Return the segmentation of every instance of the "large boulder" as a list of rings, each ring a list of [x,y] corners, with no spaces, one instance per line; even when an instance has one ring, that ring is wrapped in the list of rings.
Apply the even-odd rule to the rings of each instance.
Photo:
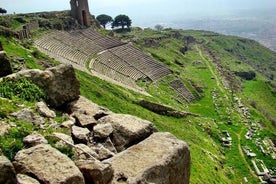
[[[69,65],[62,64],[55,67],[49,68],[43,71],[36,69],[26,70],[7,76],[9,78],[17,78],[24,77],[30,80],[34,83],[40,87],[45,90],[45,91],[48,96],[48,102],[50,106],[56,107],[60,107],[66,103],[70,102],[79,98],[80,92],[80,85],[78,80],[76,77],[73,66]]]
[[[190,155],[188,147],[186,143],[178,139],[170,133],[154,133],[148,138],[144,141],[136,145],[131,147],[126,150],[107,160],[106,161],[111,163],[114,170],[114,177],[112,181],[113,184],[120,183],[126,183],[130,184],[145,183],[172,184],[189,184],[190,168]]]
[[[80,96],[80,98],[72,102],[67,105],[67,109],[69,113],[73,113],[84,114],[88,116],[94,117],[97,120],[109,114],[111,114],[111,112],[105,108],[102,107],[92,102],[84,97]]]
[[[110,136],[111,139],[117,151],[120,152],[133,145],[138,143],[146,138],[152,134],[152,133],[157,131],[153,124],[150,122],[146,120],[144,120],[134,116],[122,114],[111,114],[109,115],[104,117],[98,120],[99,123],[104,124],[110,123],[111,124],[113,128],[113,132]]]
[[[16,181],[16,177],[15,170],[12,164],[5,156],[1,155],[0,156],[0,183],[3,184],[14,184],[18,183]]]
[[[70,159],[65,155],[59,152],[59,151],[47,144],[39,144],[39,145],[26,149],[19,151],[16,155],[13,163],[17,173],[26,174],[30,175],[34,177],[43,183],[52,184],[85,184],[84,179],[82,174],[71,159]]]
[[[5,51],[0,51],[0,77],[2,77],[6,76],[10,74],[12,74],[12,69],[10,61],[8,57],[7,56]]]
[[[113,176],[114,171],[111,166],[110,164],[103,163],[99,161],[91,159],[89,160],[78,160],[76,163],[76,164],[79,168],[83,174],[87,183],[102,184],[106,184],[110,182]]]

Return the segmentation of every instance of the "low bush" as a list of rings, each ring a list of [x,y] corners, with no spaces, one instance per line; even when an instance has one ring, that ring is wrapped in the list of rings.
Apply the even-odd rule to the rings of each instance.
[[[29,101],[32,102],[42,100],[46,100],[47,98],[45,92],[36,85],[30,81],[25,78],[14,79],[4,78],[0,84],[0,96],[5,98],[12,99],[13,97],[17,97],[23,100]]]

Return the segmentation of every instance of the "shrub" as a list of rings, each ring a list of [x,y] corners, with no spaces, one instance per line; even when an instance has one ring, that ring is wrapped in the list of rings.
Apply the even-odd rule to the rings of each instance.
[[[24,100],[32,102],[42,100],[46,100],[47,98],[45,92],[36,85],[25,78],[13,79],[6,78],[1,82],[0,83],[0,96],[6,98],[12,99],[13,97],[17,97]]]
[[[3,136],[0,136],[0,147],[4,155],[8,157],[11,161],[13,159],[15,155],[19,150],[23,149],[24,145],[23,142],[23,138],[30,134],[35,128],[31,123],[21,122],[17,122],[17,127],[11,128],[9,131],[9,133]]]

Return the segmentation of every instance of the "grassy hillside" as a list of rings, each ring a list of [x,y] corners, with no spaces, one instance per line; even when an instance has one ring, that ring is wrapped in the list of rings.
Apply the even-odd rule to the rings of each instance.
[[[160,62],[167,65],[174,73],[154,83],[138,81],[139,85],[145,88],[151,96],[145,96],[106,82],[81,71],[76,72],[81,84],[81,94],[96,103],[108,108],[117,113],[125,113],[135,115],[153,122],[160,131],[168,131],[187,142],[190,148],[192,160],[191,177],[191,183],[243,183],[245,176],[250,183],[258,183],[250,158],[246,156],[242,149],[247,146],[256,154],[258,159],[262,159],[268,168],[275,167],[276,163],[272,158],[270,154],[264,155],[256,144],[257,139],[265,140],[269,138],[276,142],[276,130],[273,124],[276,118],[276,97],[273,89],[274,79],[270,76],[275,74],[273,69],[276,59],[275,53],[270,51],[253,41],[235,37],[225,36],[209,32],[197,31],[166,30],[162,31],[133,29],[132,32],[117,35],[122,39],[130,41]],[[0,39],[8,55],[12,58],[16,56],[25,58],[27,68],[42,68],[41,63],[49,62],[56,63],[31,47],[26,48],[26,44],[2,36]],[[168,105],[178,110],[185,111],[197,114],[197,116],[189,116],[182,118],[175,118],[157,114],[146,109],[136,103],[142,99],[161,104]],[[180,78],[196,97],[196,101],[189,103],[177,96],[176,92],[171,89],[168,84],[172,81]],[[256,79],[248,81],[235,75],[234,71],[251,71],[256,72]],[[225,136],[222,130],[227,130],[232,137],[232,147],[224,147],[220,140]],[[1,111],[8,113],[15,111],[13,103],[1,107]],[[244,137],[250,128],[257,129],[255,134],[250,141]],[[244,106],[249,108],[250,117],[244,117],[244,111],[240,108],[239,99]],[[2,116],[0,120],[7,117]]]

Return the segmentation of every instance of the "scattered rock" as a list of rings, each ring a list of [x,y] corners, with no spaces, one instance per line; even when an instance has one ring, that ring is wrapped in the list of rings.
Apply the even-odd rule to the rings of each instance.
[[[174,184],[178,184],[189,183],[190,169],[190,155],[188,147],[186,143],[178,139],[170,133],[154,133],[148,138],[142,142],[138,144],[131,147],[110,159],[105,161],[110,162],[114,170],[114,177],[111,183],[115,184],[124,181],[123,183],[133,184],[142,183],[153,183]]]
[[[95,125],[96,125],[96,121],[94,117],[90,115],[86,114],[86,112],[82,112],[82,113],[78,111],[79,112],[75,112],[71,115],[76,119],[76,124],[81,127],[87,128],[91,130],[92,130]]]
[[[77,155],[78,160],[79,159],[82,159],[87,160],[85,159],[90,159],[92,155],[95,159],[99,159],[99,157],[97,153],[89,147],[87,145],[83,144],[78,144],[76,145],[75,146],[75,151]]]
[[[33,133],[27,136],[23,139],[23,143],[28,147],[32,147],[37,145],[40,144],[47,144],[48,142],[43,136],[35,132],[33,132]]]
[[[98,124],[93,128],[94,136],[94,137],[103,139],[108,137],[113,131],[113,128],[111,124],[109,123],[105,123],[107,124]]]
[[[72,102],[67,105],[67,109],[69,112],[70,113],[75,113],[77,112],[81,114],[86,114],[86,115],[94,117],[97,120],[109,114],[111,114],[111,112],[105,108],[101,107],[94,103],[84,97],[80,96],[80,98],[79,99]]]
[[[31,109],[27,108],[23,109],[17,112],[11,114],[12,117],[13,115],[16,119],[32,123],[36,125],[40,125],[44,124],[44,119],[41,117],[35,114]]]
[[[0,51],[0,77],[2,77],[6,76],[10,74],[12,74],[12,69],[10,61],[5,51]]]
[[[137,117],[129,115],[117,114],[111,114],[109,115],[104,117],[99,120],[99,123],[104,123],[102,124],[110,123],[113,127],[113,132],[111,136],[110,137],[117,151],[120,152],[125,149],[133,145],[138,143],[146,138],[153,133],[157,131],[153,124],[147,120],[143,120]]]
[[[0,136],[2,136],[7,133],[9,132],[10,126],[10,125],[2,121],[0,121]]]
[[[17,180],[17,184],[40,184],[37,180],[27,175],[23,174],[17,174],[16,176]]]
[[[40,87],[45,90],[45,91],[48,96],[48,105],[55,107],[60,107],[66,103],[70,102],[79,98],[80,92],[79,90],[80,86],[79,82],[76,77],[73,66],[69,65],[62,64],[55,67],[49,68],[44,71],[38,70],[39,69],[24,70],[6,77],[11,78],[19,78],[24,77],[30,80],[34,83]]]
[[[64,122],[61,124],[61,126],[66,128],[70,128],[75,124],[74,121],[70,120],[68,120]]]
[[[113,176],[114,171],[110,164],[106,164],[96,160],[91,160],[91,159],[89,160],[78,160],[76,163],[76,164],[79,168],[83,174],[85,179],[86,183],[105,184],[109,183],[111,180]]]
[[[3,184],[14,184],[18,183],[16,181],[16,177],[15,170],[12,164],[8,158],[4,157],[6,156],[2,156],[4,155],[0,156],[0,183]]]
[[[72,126],[72,134],[74,139],[75,137],[76,142],[79,143],[87,143],[88,141],[88,136],[90,133],[89,129],[85,128],[83,128],[76,126]]]
[[[83,176],[72,160],[71,160],[65,155],[61,153],[47,144],[39,144],[39,145],[26,149],[19,151],[16,155],[14,159],[14,166],[17,172],[19,173],[32,175],[33,176],[43,183],[52,184],[77,184],[75,183],[81,184],[85,184]]]
[[[48,108],[46,104],[43,102],[37,102],[36,105],[37,111],[42,115],[49,118],[54,118],[56,117],[56,113]]]

